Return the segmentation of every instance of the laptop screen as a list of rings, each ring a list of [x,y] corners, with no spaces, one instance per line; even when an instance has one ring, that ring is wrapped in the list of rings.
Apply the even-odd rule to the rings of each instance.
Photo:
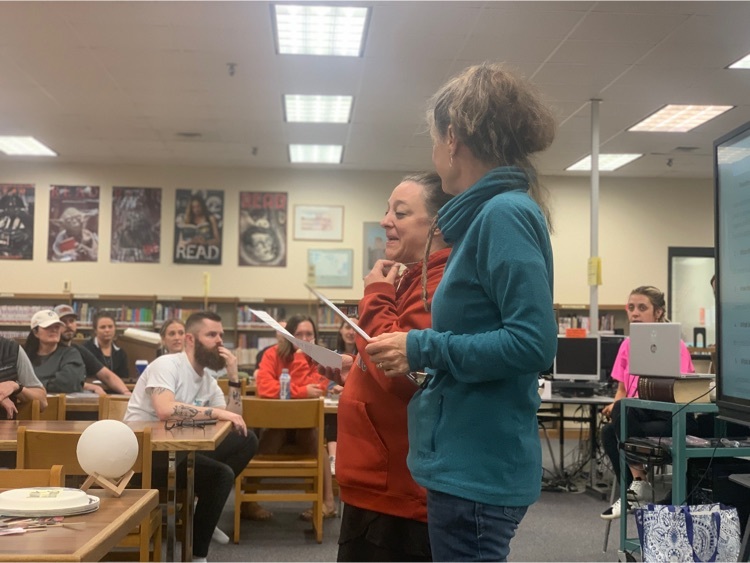
[[[630,371],[633,375],[655,377],[680,377],[680,353],[681,327],[680,323],[631,323],[630,328]]]

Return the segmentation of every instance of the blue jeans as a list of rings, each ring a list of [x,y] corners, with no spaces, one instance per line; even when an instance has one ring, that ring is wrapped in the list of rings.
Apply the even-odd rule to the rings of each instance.
[[[506,561],[510,550],[510,542],[528,507],[505,507],[479,503],[428,489],[427,494],[428,524],[433,561]]]

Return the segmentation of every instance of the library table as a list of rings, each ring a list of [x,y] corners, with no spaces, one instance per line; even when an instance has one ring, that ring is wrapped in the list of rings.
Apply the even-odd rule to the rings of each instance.
[[[74,529],[63,527],[57,527],[16,535],[3,536],[0,540],[0,561],[98,561],[114,548],[118,543],[150,515],[151,511],[158,506],[158,491],[129,489],[124,491],[121,497],[114,497],[110,492],[103,489],[89,490],[89,494],[97,496],[101,499],[100,506],[95,512],[76,516],[65,516],[64,523],[82,522],[87,525],[82,529]]]
[[[185,540],[182,546],[182,561],[192,561],[192,528],[194,505],[194,471],[196,451],[213,451],[233,429],[230,421],[222,421],[203,427],[177,427],[166,431],[164,421],[157,422],[127,422],[128,426],[137,431],[151,425],[152,432],[151,436],[152,450],[157,451],[166,451],[169,455],[167,494],[167,561],[175,561],[177,498],[176,492],[177,474],[177,452],[186,453],[186,466],[187,470],[186,493]]]
[[[231,430],[232,424],[227,421],[219,421],[214,425],[209,425],[201,428],[179,427],[167,431],[163,421],[151,422],[142,421],[125,423],[136,432],[147,426],[151,427],[151,442],[153,451],[166,451],[169,455],[167,502],[167,561],[175,561],[176,541],[176,508],[177,504],[176,483],[177,452],[185,452],[187,459],[185,543],[182,547],[182,557],[184,561],[192,561],[192,530],[194,491],[194,473],[195,451],[214,450],[221,443]],[[30,429],[54,431],[69,431],[82,432],[96,421],[0,421],[0,451],[14,451],[16,447],[18,426],[23,425]]]
[[[96,393],[84,392],[79,393],[66,394],[66,413],[93,412],[98,413],[100,396]],[[110,397],[126,397],[126,395],[120,394],[109,394]]]
[[[565,438],[564,421],[589,423],[588,435],[590,455],[589,466],[589,479],[587,485],[592,490],[602,493],[594,481],[596,455],[597,451],[597,434],[598,416],[601,408],[612,403],[614,397],[595,395],[588,397],[564,397],[558,394],[552,394],[550,398],[542,399],[542,405],[547,404],[553,405],[549,407],[540,407],[538,418],[540,422],[551,421],[559,422],[559,449],[560,465],[559,470],[556,466],[550,445],[550,452],[554,468],[560,473],[557,477],[565,477],[564,458],[564,444]],[[569,404],[588,408],[588,415],[565,415],[564,406]],[[549,438],[545,431],[545,437]]]

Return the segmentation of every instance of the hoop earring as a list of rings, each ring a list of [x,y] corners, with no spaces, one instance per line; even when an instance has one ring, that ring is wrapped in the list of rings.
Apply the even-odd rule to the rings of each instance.
[[[449,161],[449,167],[452,167],[453,165],[453,156],[451,153]]]

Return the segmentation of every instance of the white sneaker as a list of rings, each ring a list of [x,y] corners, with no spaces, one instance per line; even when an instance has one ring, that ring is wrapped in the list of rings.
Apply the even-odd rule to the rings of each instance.
[[[336,460],[335,456],[329,456],[329,460],[331,472],[332,476],[335,476],[336,472],[335,471],[335,466]]]
[[[601,513],[600,518],[607,520],[613,520],[621,517],[621,502],[619,497],[611,506]],[[628,501],[627,512],[631,514],[633,507]]]
[[[220,544],[228,544],[230,540],[229,536],[217,527],[216,527],[213,532],[212,536],[212,540]]]
[[[653,488],[646,480],[633,480],[627,492],[627,497],[630,502],[634,502],[638,504],[646,504],[652,502],[653,498]]]
[[[199,557],[193,556],[192,560],[194,563],[196,562],[201,563],[205,563],[207,562],[207,558],[205,557]]]

